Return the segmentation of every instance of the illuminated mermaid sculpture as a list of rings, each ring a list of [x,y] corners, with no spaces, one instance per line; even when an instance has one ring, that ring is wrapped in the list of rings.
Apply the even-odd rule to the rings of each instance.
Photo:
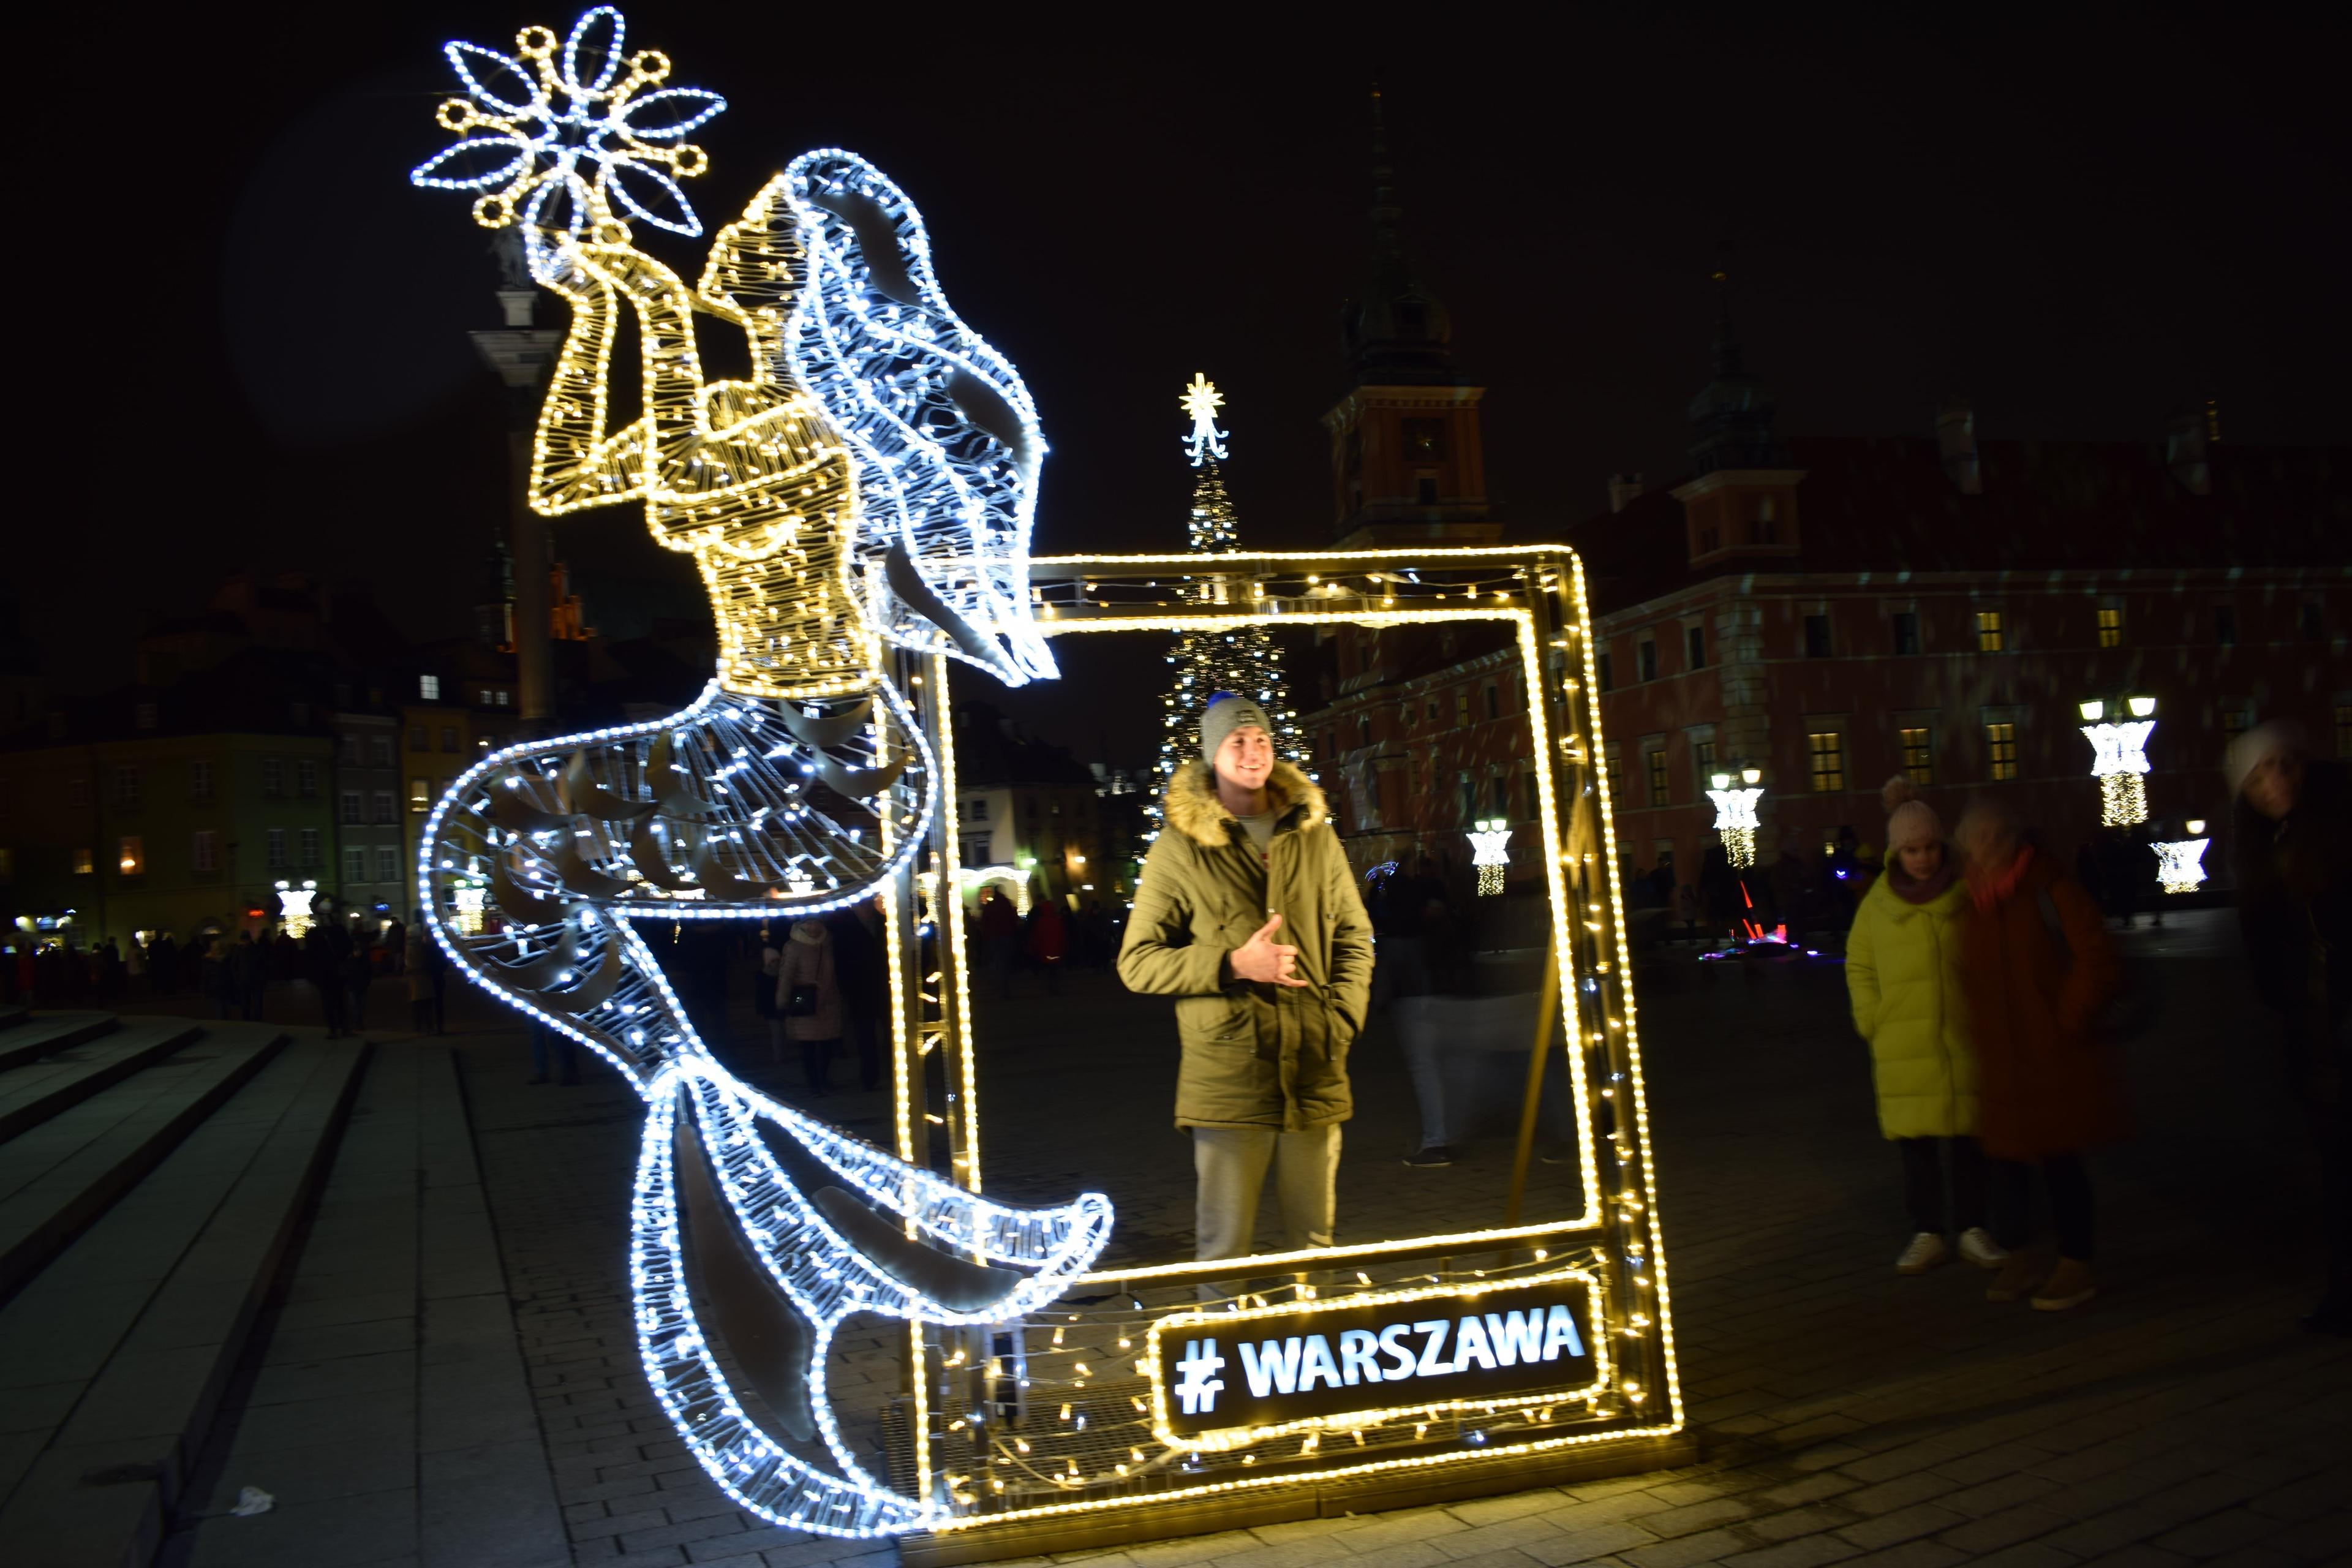
[[[419,887],[434,935],[465,970],[504,999],[600,1051],[638,1087],[649,1108],[634,1198],[632,1274],[640,1348],[656,1391],[702,1465],[740,1503],[782,1524],[853,1536],[920,1526],[932,1507],[878,1483],[844,1443],[824,1392],[826,1346],[842,1319],[859,1310],[944,1323],[999,1322],[1038,1310],[1094,1260],[1108,1236],[1110,1207],[1097,1194],[1050,1211],[1002,1207],[765,1098],[712,1058],[631,919],[793,919],[872,896],[905,868],[939,806],[936,767],[914,715],[883,668],[885,645],[965,658],[1013,685],[1056,673],[1027,612],[1026,551],[1044,442],[1019,374],[950,310],[933,276],[919,214],[892,182],[854,154],[825,149],[794,160],[716,237],[697,286],[634,246],[633,223],[693,237],[701,229],[676,181],[706,166],[685,135],[726,106],[702,89],[665,87],[670,62],[655,50],[625,55],[623,18],[599,6],[562,40],[537,26],[519,34],[516,56],[455,42],[446,49],[467,90],[439,111],[459,141],[413,173],[416,184],[475,191],[478,223],[520,228],[532,277],[569,303],[572,319],[540,415],[529,499],[541,513],[640,503],[656,542],[693,556],[712,600],[720,649],[717,679],[672,718],[509,748],[468,771],[435,806],[423,838]],[[693,331],[697,311],[744,331],[753,368],[743,381],[705,381]],[[608,415],[616,339],[635,324],[643,415],[616,429]],[[706,1321],[755,1399],[740,1395],[705,1334]]]

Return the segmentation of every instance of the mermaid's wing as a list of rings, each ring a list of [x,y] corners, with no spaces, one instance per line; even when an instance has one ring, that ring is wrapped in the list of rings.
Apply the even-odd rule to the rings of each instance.
[[[862,520],[856,545],[860,599],[871,623],[894,643],[964,658],[1014,686],[1058,673],[1031,616],[1026,566],[1044,443],[1031,396],[1013,365],[957,317],[937,283],[921,216],[903,192],[871,164],[847,152],[827,148],[804,154],[787,166],[782,185],[800,226],[808,274],[785,339],[792,379],[815,396],[857,462]]]

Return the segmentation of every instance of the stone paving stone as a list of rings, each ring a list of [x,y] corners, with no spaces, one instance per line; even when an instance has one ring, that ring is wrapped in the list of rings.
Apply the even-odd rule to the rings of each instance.
[[[1929,1535],[1948,1526],[1961,1522],[1963,1517],[1949,1510],[1921,1502],[1839,1529],[1833,1533],[1864,1550],[1881,1550],[1920,1536]]]
[[[1948,1479],[1932,1471],[1917,1471],[1839,1495],[1838,1506],[1858,1515],[1876,1517],[1928,1499],[1943,1499],[1952,1490]]]
[[[1468,1557],[1451,1560],[1455,1568],[1537,1568],[1538,1560],[1517,1549],[1501,1549],[1486,1552]]]
[[[1936,1535],[1938,1542],[1974,1553],[1983,1553],[2051,1534],[2073,1522],[2068,1515],[2031,1501],[1978,1517]]]
[[[1720,1559],[1723,1568],[1816,1568],[1822,1564],[1850,1561],[1860,1555],[1860,1549],[1832,1535],[1809,1535],[1758,1549],[1738,1552]]]
[[[1640,1516],[1643,1527],[1657,1538],[1664,1539],[1688,1534],[1747,1517],[1751,1510],[1746,1503],[1736,1500],[1718,1498]]]
[[[1555,1568],[1589,1562],[1653,1543],[1656,1539],[1636,1523],[1620,1521],[1564,1527],[1556,1535],[1528,1542],[1522,1549],[1529,1557]]]
[[[1744,1523],[1745,1531],[1763,1541],[1777,1542],[1813,1533],[1823,1532],[1857,1521],[1858,1516],[1836,1503],[1821,1503],[1751,1518]]]
[[[1424,1541],[1401,1542],[1331,1561],[1344,1561],[1352,1568],[1430,1568],[1447,1560],[1433,1542]],[[1531,1553],[1538,1561],[1549,1563],[1580,1561],[1576,1558],[1561,1559]]]
[[[2338,1507],[2326,1514],[2297,1523],[2263,1542],[2267,1547],[2309,1561],[2338,1561],[2352,1553],[2352,1505],[2346,1505],[2340,1498]]]
[[[1929,1542],[1915,1541],[1901,1545],[1847,1560],[1857,1568],[1946,1568],[1950,1564],[1969,1561],[1964,1552]]]
[[[1541,1489],[1520,1493],[1446,1504],[1444,1510],[1465,1524],[1480,1525],[1556,1510],[1565,1501],[1564,1494],[1551,1489]]]
[[[2038,1542],[2027,1541],[1973,1559],[1978,1568],[2068,1568],[2079,1560],[2072,1555]]]
[[[1981,1517],[2043,1496],[2058,1489],[2058,1483],[2042,1477],[2011,1473],[1957,1490],[1945,1490],[1939,1499],[1943,1505],[1973,1517]],[[1937,1473],[1949,1479],[1948,1472],[1939,1468]]]
[[[2202,1568],[2303,1568],[2307,1560],[2264,1546],[2246,1546],[2203,1560]]]
[[[2164,1551],[2147,1545],[2137,1545],[2082,1560],[2084,1568],[2176,1568],[2193,1560],[2180,1554]]]
[[[2283,1521],[2242,1507],[2210,1514],[2155,1538],[2152,1544],[2163,1549],[2181,1552],[2199,1558],[2221,1554],[2236,1549],[2249,1547],[2284,1532]]]
[[[1728,1531],[1712,1530],[1622,1552],[1621,1555],[1637,1568],[1692,1568],[1697,1564],[1716,1563],[1727,1554],[1743,1549],[1748,1543]]]

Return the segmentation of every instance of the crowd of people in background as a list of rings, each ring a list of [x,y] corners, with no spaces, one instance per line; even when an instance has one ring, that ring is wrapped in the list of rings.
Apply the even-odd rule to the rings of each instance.
[[[1869,1047],[1881,1132],[1896,1145],[1913,1235],[1894,1261],[1899,1273],[1921,1274],[1955,1257],[1995,1273],[1987,1298],[2065,1311],[2095,1297],[2096,1205],[2085,1154],[2128,1131],[2116,1051],[2143,1026],[2117,1006],[2126,979],[2106,917],[2131,922],[2139,896],[2135,865],[2105,840],[2086,848],[2070,872],[2000,796],[1972,801],[1952,833],[1899,774],[1887,784],[1887,860],[1856,910],[1844,953],[1853,1026]],[[2291,728],[2266,725],[2239,739],[2228,758],[2238,912],[2256,997],[2276,1020],[2278,1047],[2265,1054],[2218,1040],[2257,1079],[2273,1073],[2305,1121],[2320,1173],[2317,1210],[2326,1233],[2326,1282],[2306,1327],[2332,1334],[2352,1333],[2352,1138],[2344,1090],[2352,1004],[2352,784],[2343,764],[2310,756]],[[2043,1245],[2035,1208],[2047,1211],[2050,1245]]]
[[[317,1016],[282,1018],[284,1022],[321,1022],[335,1037],[365,1028],[369,998],[378,979],[404,982],[412,1005],[410,1020],[419,1033],[440,1031],[446,1005],[446,961],[418,927],[370,914],[357,921],[318,919],[299,939],[281,926],[230,931],[209,926],[182,937],[166,929],[135,933],[126,943],[112,936],[86,950],[69,931],[44,942],[21,941],[0,973],[0,1002],[72,1009],[194,997],[218,1020],[264,1021],[270,989],[302,982],[316,1000],[291,1005]]]
[[[1116,958],[1123,932],[1123,921],[1107,910],[1099,899],[1088,899],[1083,910],[1073,914],[1050,897],[1033,891],[1024,912],[997,884],[982,885],[975,910],[969,916],[976,963],[988,973],[992,994],[1000,1001],[1013,997],[1016,973],[1034,974],[1045,994],[1059,994],[1062,976],[1075,968],[1107,973]]]

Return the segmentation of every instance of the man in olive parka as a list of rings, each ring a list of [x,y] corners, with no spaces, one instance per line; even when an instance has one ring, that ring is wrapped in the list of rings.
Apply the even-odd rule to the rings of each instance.
[[[1202,760],[1181,766],[1168,786],[1163,829],[1147,858],[1118,965],[1122,982],[1138,993],[1175,995],[1181,1051],[1174,1121],[1192,1134],[1196,1176],[1196,1257],[1204,1260],[1252,1254],[1259,1196],[1272,1168],[1287,1251],[1331,1245],[1341,1123],[1352,1113],[1346,1053],[1366,1017],[1373,958],[1370,927],[1320,789],[1297,768],[1273,757],[1271,725],[1257,703],[1223,692],[1210,700],[1202,722]]]

